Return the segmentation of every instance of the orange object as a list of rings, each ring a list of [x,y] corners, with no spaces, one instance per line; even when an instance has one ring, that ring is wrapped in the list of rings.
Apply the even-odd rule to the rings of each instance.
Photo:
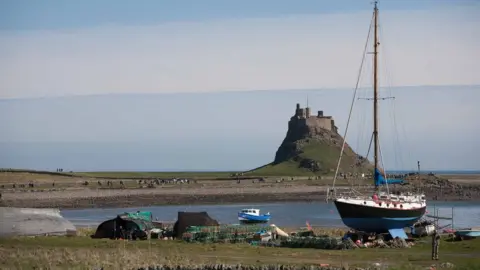
[[[308,221],[306,221],[306,225],[308,229],[309,230],[313,230],[313,229]]]

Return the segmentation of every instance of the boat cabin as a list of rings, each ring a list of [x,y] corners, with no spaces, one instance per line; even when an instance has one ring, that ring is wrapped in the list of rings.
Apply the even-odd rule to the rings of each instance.
[[[387,200],[388,198],[388,196],[386,195],[381,195],[380,198],[382,200]]]
[[[251,215],[259,216],[260,214],[260,210],[258,209],[243,209],[242,208],[241,213],[243,213]]]
[[[395,202],[405,202],[420,201],[424,201],[426,200],[425,195],[421,194],[421,195],[409,193],[405,193],[401,192],[393,193],[379,192],[378,194],[374,194],[372,197],[373,200],[380,200],[385,201],[387,200]]]

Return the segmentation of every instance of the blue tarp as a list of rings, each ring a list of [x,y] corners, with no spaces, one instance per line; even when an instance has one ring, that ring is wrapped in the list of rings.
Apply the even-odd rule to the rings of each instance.
[[[378,186],[387,184],[400,184],[405,182],[405,180],[401,179],[385,179],[384,177],[377,168],[375,168],[374,177],[375,182],[375,186]]]
[[[404,239],[408,239],[408,237],[405,232],[404,229],[390,229],[389,232],[393,239],[394,238],[398,237]]]

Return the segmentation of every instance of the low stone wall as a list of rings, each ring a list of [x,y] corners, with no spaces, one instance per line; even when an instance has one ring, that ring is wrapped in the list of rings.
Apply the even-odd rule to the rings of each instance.
[[[201,265],[192,266],[170,265],[164,265],[152,266],[136,268],[135,270],[348,270],[381,270],[389,269],[388,266],[376,263],[371,266],[367,267],[340,267],[325,265],[306,265],[302,266],[282,265],[227,265],[223,264]],[[437,265],[435,264],[431,265],[431,267],[426,269],[450,269],[455,267],[455,265],[449,262],[445,262]],[[97,268],[94,270],[103,270],[103,268]]]
[[[215,264],[210,265],[186,266],[177,266],[165,265],[153,266],[137,268],[136,270],[341,270],[345,268],[338,267],[317,265],[307,266],[301,266],[279,265],[262,265],[258,266],[248,265],[233,265]],[[358,268],[358,269],[367,270],[371,268]],[[352,270],[357,269],[357,268],[349,268]],[[102,268],[96,268],[99,269],[104,269]]]

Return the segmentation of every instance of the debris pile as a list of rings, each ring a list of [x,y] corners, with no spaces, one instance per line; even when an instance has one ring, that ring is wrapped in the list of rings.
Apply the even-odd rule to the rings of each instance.
[[[308,237],[291,237],[280,242],[280,247],[297,248],[308,248],[323,249],[336,250],[353,249],[359,247],[350,239],[343,239],[338,237],[324,236],[318,237],[310,236]]]
[[[345,238],[326,236],[311,236],[307,237],[291,237],[287,239],[281,241],[279,246],[283,247],[294,248],[312,248],[319,249],[336,250],[340,250],[362,248],[408,248],[412,246],[414,242],[407,243],[405,239],[397,238],[387,241],[380,239],[375,240],[370,242],[363,243],[359,240],[355,242],[350,238]]]
[[[385,241],[381,239],[378,239],[371,242],[361,243],[357,243],[355,244],[359,247],[368,248],[409,248],[415,244],[412,242],[406,242],[405,239],[400,238],[396,238],[389,241]]]
[[[261,238],[267,235],[271,236],[274,228],[270,226],[239,225],[225,225],[221,226],[192,226],[188,228],[186,232],[182,234],[182,240],[187,242],[214,243],[239,243],[250,242],[256,240],[262,240]]]

